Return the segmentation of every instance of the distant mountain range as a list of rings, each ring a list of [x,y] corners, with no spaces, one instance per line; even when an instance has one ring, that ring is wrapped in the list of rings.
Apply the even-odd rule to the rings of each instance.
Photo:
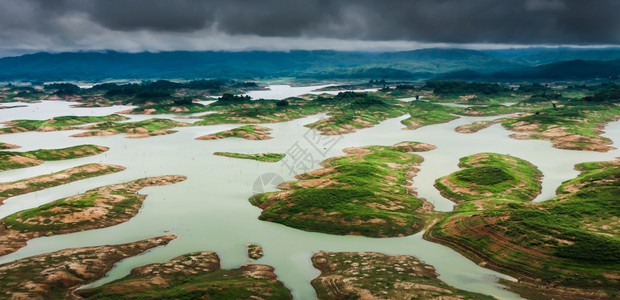
[[[536,79],[575,80],[603,78],[618,78],[620,74],[620,48],[587,49],[567,48],[536,48],[485,50],[431,48],[409,51],[379,53],[327,51],[296,51],[284,52],[250,51],[246,52],[188,51],[125,53],[112,51],[57,53],[38,53],[12,57],[0,58],[0,81],[52,81],[75,80],[96,81],[116,79],[180,79],[213,78],[255,79],[282,77],[313,78],[318,79],[340,78],[410,80],[433,78],[471,79],[484,80],[525,80]]]

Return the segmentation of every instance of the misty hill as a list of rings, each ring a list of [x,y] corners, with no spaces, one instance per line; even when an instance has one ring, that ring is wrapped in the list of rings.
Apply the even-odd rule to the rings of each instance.
[[[531,67],[524,67],[489,73],[484,73],[471,70],[461,70],[442,74],[436,77],[445,79],[486,80],[501,81],[504,80],[539,80],[543,79],[556,80],[578,80],[601,79],[620,79],[620,60],[602,61],[578,60],[571,60]]]
[[[329,51],[299,51],[281,52],[259,51],[233,52],[203,51],[186,51],[127,53],[111,51],[63,53],[37,53],[14,57],[0,58],[0,81],[17,80],[38,81],[129,79],[160,79],[228,78],[245,79],[291,77],[326,79],[330,78],[411,79],[421,79],[437,77],[467,78],[583,78],[618,77],[617,61],[620,57],[620,49],[573,49],[561,48],[555,49],[539,48],[488,50],[484,51],[459,49],[432,48],[409,51],[381,53]]]

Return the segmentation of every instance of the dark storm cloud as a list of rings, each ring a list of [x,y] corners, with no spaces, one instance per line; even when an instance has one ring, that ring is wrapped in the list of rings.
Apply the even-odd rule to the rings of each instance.
[[[212,22],[215,5],[211,4],[207,1],[183,0],[170,1],[168,0],[107,0],[103,1],[93,1],[92,5],[88,11],[94,20],[111,29],[120,30],[148,29],[157,31],[161,30],[166,31],[178,31],[197,30],[203,28]]]
[[[433,0],[415,1],[401,0],[367,1],[361,0],[335,1],[251,1],[247,2],[227,1],[225,5],[219,5],[217,17],[219,30],[233,34],[256,34],[270,36],[294,36],[302,34],[307,36],[373,40],[411,40],[427,42],[458,43],[486,42],[491,43],[567,43],[576,44],[599,43],[620,43],[620,20],[617,16],[620,11],[620,1],[537,0],[519,1],[475,0],[468,1],[454,0]]]
[[[260,48],[336,48],[348,45],[362,46],[407,43],[419,45],[426,43],[453,44],[553,45],[558,44],[586,45],[599,44],[620,45],[620,0],[581,1],[577,0],[379,0],[216,0],[209,1],[191,0],[1,0],[0,7],[0,49],[48,49],[52,50],[115,49],[132,51],[188,49],[240,49],[254,45]]]

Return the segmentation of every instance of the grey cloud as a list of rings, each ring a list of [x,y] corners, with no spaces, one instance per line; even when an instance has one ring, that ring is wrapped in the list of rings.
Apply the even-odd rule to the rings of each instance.
[[[222,49],[239,48],[235,43],[246,45],[248,41],[278,41],[289,46],[298,42],[305,47],[311,43],[301,41],[319,40],[326,43],[315,47],[332,48],[329,41],[361,41],[367,46],[371,41],[384,46],[386,42],[396,42],[454,44],[491,44],[546,45],[561,44],[584,45],[601,44],[620,45],[620,19],[616,16],[620,8],[620,1],[612,0],[585,1],[575,0],[517,0],[509,1],[487,0],[276,0],[213,0],[209,1],[189,0],[1,0],[0,8],[0,49],[105,49],[132,50],[189,49],[218,47]],[[272,45],[279,50],[282,45]]]
[[[115,30],[129,30],[146,29],[158,31],[188,31],[197,30],[209,25],[212,22],[216,5],[207,1],[187,0],[177,0],[173,1],[163,0],[153,0],[149,1],[139,0],[108,0],[104,1],[93,1],[91,6],[88,11],[94,21],[98,22],[102,25]]]

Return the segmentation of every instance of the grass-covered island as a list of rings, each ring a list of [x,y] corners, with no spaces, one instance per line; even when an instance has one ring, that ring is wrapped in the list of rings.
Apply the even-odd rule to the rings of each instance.
[[[72,299],[72,292],[82,285],[92,282],[105,276],[115,263],[128,257],[135,256],[157,246],[165,245],[177,237],[171,235],[167,235],[124,244],[68,249],[21,259],[8,263],[0,265],[0,298],[5,299]]]
[[[28,178],[12,182],[0,183],[0,205],[7,198],[48,188],[72,182],[83,179],[100,176],[125,170],[125,167],[111,164],[87,164],[67,169],[51,174]]]
[[[249,199],[252,204],[263,209],[259,219],[279,223],[298,229],[344,235],[359,235],[377,237],[403,236],[413,234],[424,228],[426,213],[432,210],[431,204],[417,197],[415,192],[411,187],[412,180],[417,171],[416,167],[423,161],[422,157],[410,152],[432,150],[435,146],[412,142],[403,142],[393,146],[371,146],[360,148],[348,148],[344,150],[346,155],[327,159],[321,163],[324,168],[296,176],[300,181],[282,183],[279,187],[285,191],[257,194]]]
[[[494,200],[518,200],[525,201],[534,199],[540,192],[542,173],[531,163],[516,157],[494,153],[481,153],[461,158],[459,164],[460,170],[436,180],[435,185],[443,196],[457,203],[468,201],[469,205],[474,204],[484,206]]]
[[[311,284],[315,288],[318,298],[323,300],[356,299],[493,299],[493,297],[483,295],[454,288],[441,281],[432,266],[423,263],[414,257],[405,255],[399,256],[390,256],[383,254],[371,252],[321,252],[313,254],[312,260],[314,267],[321,271],[320,276],[312,280]]]
[[[290,291],[278,280],[273,267],[265,265],[254,264],[244,265],[236,269],[221,269],[219,256],[214,252],[196,252],[179,256],[165,263],[153,264],[136,268],[126,277],[93,289],[78,290],[77,294],[83,298],[92,299],[274,299],[293,299]]]
[[[509,179],[499,182],[499,178],[514,176],[514,170],[501,166],[502,174],[489,179],[489,188],[483,189],[487,195],[479,195],[478,200],[462,202],[451,215],[438,223],[425,233],[425,238],[448,246],[483,266],[517,277],[518,282],[504,282],[513,290],[528,298],[597,299],[611,299],[620,297],[620,209],[618,198],[620,191],[620,160],[605,162],[582,163],[575,167],[582,172],[577,178],[564,182],[557,190],[557,197],[541,203],[530,203],[531,191],[514,193],[500,186]],[[439,185],[445,195],[460,195],[449,185]],[[529,176],[520,181],[524,191],[535,176]],[[451,178],[458,175],[462,170],[448,176]]]
[[[27,241],[37,237],[69,233],[111,226],[125,222],[137,214],[146,196],[136,193],[143,188],[150,186],[158,186],[170,184],[185,180],[185,176],[175,175],[144,178],[124,183],[105,186],[90,190],[84,193],[54,201],[34,208],[21,211],[8,216],[0,220],[0,255],[5,255],[16,251],[25,246]]]
[[[125,121],[130,119],[129,118],[115,114],[104,116],[60,116],[45,120],[17,120],[1,122],[7,126],[0,129],[0,134],[14,133],[32,131],[37,131],[44,132],[76,129],[83,125],[92,123]]]
[[[213,155],[228,157],[232,158],[247,159],[259,161],[264,162],[277,162],[284,158],[286,154],[280,153],[266,153],[248,154],[228,152],[214,152]]]
[[[253,125],[246,125],[238,127],[232,129],[211,134],[201,136],[196,138],[198,140],[209,140],[222,139],[232,137],[241,138],[251,140],[260,140],[273,139],[270,135],[271,128],[261,126]]]
[[[0,150],[14,149],[19,148],[20,148],[20,146],[8,143],[0,142]]]
[[[610,139],[601,135],[605,126],[609,123],[620,119],[620,106],[606,102],[596,103],[572,100],[574,101],[559,101],[553,102],[553,106],[534,103],[525,102],[520,105],[525,113],[496,119],[489,121],[478,121],[457,127],[456,131],[462,133],[473,133],[496,124],[501,124],[505,128],[514,132],[510,137],[517,139],[537,139],[550,141],[555,148],[562,149],[605,152],[615,149]]]
[[[0,151],[0,171],[29,167],[39,165],[45,161],[64,160],[85,157],[99,154],[109,150],[107,147],[87,144],[58,149],[41,149],[23,152]]]
[[[72,135],[72,137],[104,136],[122,133],[128,133],[127,138],[142,138],[170,134],[177,132],[171,128],[188,126],[187,123],[166,119],[155,118],[134,122],[104,122],[81,128],[83,129],[87,129],[88,131],[83,132]]]

